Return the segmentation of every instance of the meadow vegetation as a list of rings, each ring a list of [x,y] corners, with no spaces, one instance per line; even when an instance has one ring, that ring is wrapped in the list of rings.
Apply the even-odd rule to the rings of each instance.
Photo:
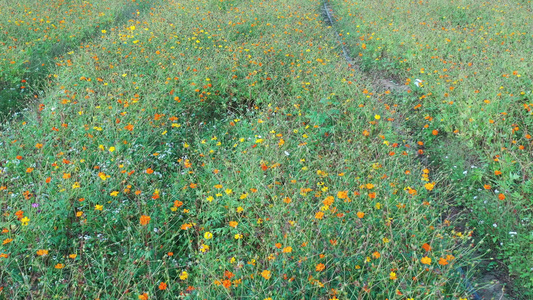
[[[507,3],[505,19],[494,4],[475,1],[484,19],[469,18],[476,12],[456,9],[457,3],[449,1],[447,10],[437,10],[438,4],[367,1],[328,1],[335,10],[336,23],[327,24],[321,0],[241,1],[237,0],[29,1],[7,5],[1,0],[2,84],[13,98],[25,100],[21,113],[2,122],[0,134],[0,297],[7,299],[37,298],[84,299],[231,299],[471,299],[474,291],[470,282],[481,253],[487,249],[507,266],[527,296],[532,293],[531,235],[531,140],[527,130],[531,123],[531,80],[527,46],[531,44],[529,2]],[[338,31],[359,67],[349,66],[342,56],[334,31]],[[378,84],[378,79],[393,79],[400,86]],[[456,211],[465,207],[468,213],[458,217]],[[384,14],[387,6],[398,10]]]
[[[410,98],[412,113],[406,114],[406,121],[417,125],[411,126],[426,143],[427,153],[433,158],[435,167],[447,174],[445,184],[454,187],[449,199],[468,210],[468,223],[475,228],[477,238],[486,237],[492,252],[487,258],[498,259],[490,264],[489,268],[504,269],[528,298],[533,296],[533,213],[532,134],[533,118],[531,49],[533,49],[532,18],[533,3],[529,1],[414,1],[406,5],[393,1],[330,1],[337,12],[339,32],[355,56],[360,58],[362,68],[369,72],[378,72],[387,78],[400,78],[400,83],[411,84],[419,79],[422,83],[414,90],[418,98]]]

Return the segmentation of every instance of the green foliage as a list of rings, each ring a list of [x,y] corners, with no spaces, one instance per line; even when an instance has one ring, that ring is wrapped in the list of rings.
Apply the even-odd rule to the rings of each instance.
[[[440,86],[423,57],[412,43],[406,18],[394,15],[393,24],[403,25],[401,40],[388,39],[376,18],[354,29],[352,2],[334,3],[345,42],[355,50],[363,36],[362,70],[350,70],[339,55],[335,40],[319,12],[319,1],[250,2],[242,1],[160,1],[77,1],[13,5],[0,19],[6,56],[2,61],[2,86],[15,88],[13,99],[25,99],[27,110],[2,125],[0,144],[0,297],[12,299],[35,298],[163,299],[182,298],[254,298],[401,299],[405,298],[462,299],[472,293],[456,269],[476,264],[473,235],[489,235],[502,260],[527,283],[526,261],[518,258],[524,251],[529,223],[515,229],[532,215],[525,207],[532,186],[527,155],[530,144],[526,143],[530,91],[514,92],[531,79],[515,76],[497,101],[481,104],[472,96],[451,95],[456,104],[442,103]],[[425,81],[411,92],[393,93],[376,85],[372,74],[378,72],[413,83],[420,76]],[[471,220],[459,230],[453,220],[442,217],[447,208],[458,203],[475,208]],[[454,11],[453,22],[465,22],[473,13]],[[453,155],[446,143],[462,145],[461,155]],[[28,81],[32,95],[21,94],[23,80]],[[476,161],[476,170],[463,175],[462,170],[471,166],[470,160]],[[505,203],[492,191],[497,188],[507,195]],[[488,201],[486,206],[475,205],[474,196]],[[496,131],[483,121],[494,118]],[[503,230],[521,230],[510,238]],[[490,219],[499,227],[482,226]],[[519,100],[521,106],[504,106]],[[488,142],[481,135],[491,131]],[[519,46],[513,61],[522,54]],[[451,59],[463,68],[461,59]],[[454,77],[462,73],[453,67]],[[485,105],[480,113],[475,105]]]

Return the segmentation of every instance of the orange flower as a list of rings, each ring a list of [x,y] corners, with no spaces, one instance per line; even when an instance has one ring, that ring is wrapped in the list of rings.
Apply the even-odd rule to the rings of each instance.
[[[267,270],[265,270],[261,272],[261,276],[267,280],[271,278],[271,271]]]
[[[146,171],[147,174],[152,174],[154,171],[150,168],[149,167]]]
[[[499,200],[503,200],[501,201],[505,200],[506,197],[505,196],[503,193],[500,193],[498,196]]]
[[[231,271],[226,270],[225,272],[224,270],[224,276],[228,278],[229,279],[230,279],[235,276],[234,275]]]
[[[316,266],[316,271],[318,272],[322,271],[327,267],[323,264],[321,263]]]
[[[430,265],[431,263],[431,258],[430,258],[426,256],[421,259],[421,263],[424,264]]]
[[[291,253],[292,251],[292,247],[288,246],[289,247],[285,247],[283,250],[283,253]]]
[[[381,258],[379,257],[381,256],[379,252],[375,251],[372,255],[375,259]]]
[[[493,172],[495,173],[493,174],[497,175],[501,175],[503,173],[501,171],[497,170]]]
[[[423,249],[428,252],[431,251],[432,247],[428,244],[426,243],[425,242],[422,246]]]
[[[491,189],[491,186],[487,184],[486,185],[485,183],[484,188],[488,190],[489,189]]]
[[[36,254],[39,256],[43,256],[48,254],[49,252],[48,250],[40,249],[41,250],[37,250]]]
[[[141,300],[148,300],[149,298],[147,293],[144,293],[140,295],[139,294],[138,299]]]
[[[165,282],[161,282],[159,285],[159,289],[162,290],[166,290],[167,288],[167,284]]]
[[[340,191],[337,193],[337,197],[340,199],[346,199],[348,196],[348,191]]]
[[[315,218],[318,219],[322,219],[324,217],[324,213],[320,211],[321,212],[318,212],[315,214]]]
[[[226,279],[222,281],[222,285],[226,288],[230,288],[231,286],[231,281],[227,279]]]
[[[438,135],[439,131],[435,129],[435,130],[432,131],[432,133],[434,136]]]
[[[361,219],[364,217],[365,213],[363,212],[357,212],[357,217]]]
[[[291,203],[292,199],[288,197],[287,197],[282,201],[287,204]]]
[[[59,263],[55,265],[56,270],[57,269],[61,269],[64,268],[64,264]]]
[[[442,258],[440,258],[438,263],[443,266],[448,264],[448,261],[444,258],[440,257]]]
[[[276,248],[280,249],[282,246],[282,244],[280,243],[276,243],[275,246]]]
[[[145,215],[141,215],[140,220],[140,224],[144,226],[149,224],[149,223],[151,219],[150,217]]]
[[[229,224],[230,227],[236,228],[238,224],[238,222],[234,221],[230,221]]]
[[[333,204],[334,202],[334,198],[333,196],[329,196],[327,197],[323,200],[323,204],[327,206],[329,206]]]

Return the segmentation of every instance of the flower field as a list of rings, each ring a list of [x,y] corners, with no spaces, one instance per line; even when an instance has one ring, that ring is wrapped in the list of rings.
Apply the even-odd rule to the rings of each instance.
[[[499,3],[445,1],[400,4],[393,1],[328,1],[336,19],[332,25],[324,14],[324,2],[316,0],[251,1],[233,0],[178,0],[24,1],[16,3],[0,0],[0,83],[1,107],[5,115],[0,127],[0,299],[476,299],[476,291],[485,285],[477,276],[481,259],[511,278],[512,296],[525,298],[533,293],[532,235],[531,101],[531,2]],[[338,39],[353,57],[353,66],[344,59]]]

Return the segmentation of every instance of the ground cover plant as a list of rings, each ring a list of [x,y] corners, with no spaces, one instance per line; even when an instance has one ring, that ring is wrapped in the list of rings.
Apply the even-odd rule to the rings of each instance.
[[[532,101],[532,79],[531,50],[533,46],[533,36],[531,31],[533,6],[531,1],[414,1],[406,4],[393,1],[329,1],[337,12],[338,28],[353,55],[360,58],[360,67],[370,72],[379,73],[386,78],[396,78],[400,84],[418,82],[415,91],[419,96],[412,101],[411,111],[405,113],[419,137],[426,141],[427,150],[441,170],[448,170],[448,183],[463,182],[455,185],[454,191],[450,196],[457,204],[471,210],[468,221],[475,229],[478,237],[488,236],[488,247],[494,250],[488,257],[496,258],[508,268],[508,273],[524,297],[533,297],[533,265],[530,259],[533,255],[532,168],[531,128],[533,121],[531,109]],[[488,267],[502,269],[501,263],[493,262]]]
[[[21,99],[31,97],[30,91],[40,90],[44,82],[41,78],[49,75],[52,59],[65,55],[73,49],[79,46],[80,42],[96,37],[103,31],[118,29],[118,25],[131,18],[133,15],[147,7],[148,1],[107,0],[99,1],[24,1],[16,2],[4,0],[0,2],[0,12],[2,16],[0,23],[0,112],[4,113],[15,110],[20,107]],[[65,64],[71,64],[70,60],[66,58]]]
[[[470,299],[473,292],[468,283],[477,247],[468,224],[458,227],[446,213],[450,195],[454,194],[460,183],[449,180],[448,170],[428,167],[426,151],[445,137],[441,134],[414,135],[414,122],[403,122],[420,90],[410,83],[411,91],[379,86],[361,69],[347,67],[330,25],[324,19],[321,1],[162,1],[130,2],[144,9],[135,9],[123,22],[103,30],[99,25],[67,29],[100,33],[77,41],[76,48],[53,57],[41,90],[19,117],[3,122],[0,134],[0,229],[0,296],[9,299],[37,298],[124,299],[226,298],[285,299]],[[1,27],[13,36],[18,27]],[[338,3],[340,15],[345,7]]]

